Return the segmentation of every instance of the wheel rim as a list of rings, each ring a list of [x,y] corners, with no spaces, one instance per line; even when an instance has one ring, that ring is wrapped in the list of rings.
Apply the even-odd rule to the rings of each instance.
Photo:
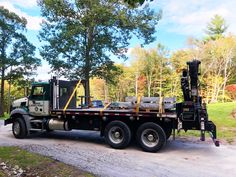
[[[149,147],[151,148],[156,146],[159,142],[159,137],[157,131],[153,129],[146,129],[142,132],[141,136],[141,140],[145,146]]]
[[[113,127],[109,130],[108,134],[109,138],[112,143],[117,144],[121,143],[124,139],[124,135],[123,131],[120,127],[116,126],[114,127]]]
[[[14,122],[13,131],[15,135],[19,135],[20,133],[20,126],[19,122]]]

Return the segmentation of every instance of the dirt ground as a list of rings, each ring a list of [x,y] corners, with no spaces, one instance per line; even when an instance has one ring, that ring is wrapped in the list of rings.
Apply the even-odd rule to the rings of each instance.
[[[116,150],[111,148],[106,145],[103,138],[100,138],[99,133],[90,131],[78,131],[64,132],[56,131],[49,134],[45,134],[34,136],[21,140],[15,139],[12,134],[10,125],[4,127],[2,121],[0,121],[0,146],[19,146],[27,150],[51,157],[55,159],[74,166],[86,171],[88,171],[98,176],[113,177],[152,177],[156,176],[167,177],[178,176],[185,177],[194,176],[209,177],[236,176],[236,145],[222,145],[219,147],[215,147],[211,141],[200,142],[195,139],[190,140],[188,139],[178,138],[175,141],[169,140],[163,150],[157,153],[147,153],[140,150],[135,143],[132,144],[127,148],[123,150]]]

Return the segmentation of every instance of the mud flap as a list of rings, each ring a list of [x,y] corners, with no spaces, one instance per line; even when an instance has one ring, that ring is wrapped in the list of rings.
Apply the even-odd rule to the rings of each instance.
[[[11,118],[7,118],[9,119],[4,120],[4,126],[8,125],[9,124],[13,123],[12,119]]]

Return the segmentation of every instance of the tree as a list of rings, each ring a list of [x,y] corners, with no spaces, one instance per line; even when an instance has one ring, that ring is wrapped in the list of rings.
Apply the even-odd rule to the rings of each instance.
[[[220,15],[215,15],[208,24],[207,27],[206,33],[208,36],[204,39],[193,39],[189,40],[189,44],[190,42],[192,47],[189,51],[191,58],[196,58],[201,60],[202,64],[202,73],[201,78],[202,84],[202,90],[201,90],[203,97],[205,97],[207,102],[216,102],[220,100],[224,101],[225,99],[229,99],[225,92],[226,85],[230,83],[234,83],[234,79],[236,75],[233,71],[235,70],[236,54],[235,41],[235,36],[231,35],[224,35],[228,27],[224,19]]]
[[[162,95],[163,91],[163,84],[166,72],[167,72],[167,58],[168,52],[164,46],[158,43],[156,48],[147,50],[140,47],[136,47],[132,52],[132,55],[135,60],[132,64],[132,65],[136,70],[132,71],[138,73],[139,73],[139,77],[142,73],[144,77],[145,75],[147,86],[147,94],[149,97],[157,94]]]
[[[216,102],[220,100],[223,101],[228,99],[228,97],[225,93],[225,89],[228,84],[233,81],[236,75],[234,71],[236,68],[236,38],[232,34],[227,36],[223,36],[214,40],[199,40],[194,43],[195,47],[190,50],[190,54],[196,58],[200,59],[202,64],[201,63],[202,72],[201,77],[202,85],[201,83],[202,90],[202,94],[206,99],[207,102]]]
[[[203,75],[206,79],[207,84],[211,90],[211,97],[210,101],[213,102],[217,102],[221,93],[221,100],[223,101],[225,98],[225,88],[228,82],[231,79],[235,76],[234,73],[235,68],[236,60],[236,38],[233,36],[228,36],[226,37],[217,39],[214,41],[210,41],[203,46],[202,51],[203,51],[202,60],[204,70]]]
[[[124,2],[126,2],[130,5],[134,7],[135,6],[144,4],[144,2],[152,1],[154,0],[124,0]]]
[[[114,63],[112,62],[111,61],[110,65],[103,65],[99,71],[98,72],[102,73],[98,75],[104,80],[104,98],[105,102],[108,102],[110,100],[109,97],[109,91],[108,87],[111,86],[116,86],[118,82],[119,78],[123,73],[123,69],[122,66],[112,64]]]
[[[217,15],[215,15],[208,24],[207,27],[207,31],[206,29],[207,36],[208,34],[207,40],[215,40],[221,37],[223,37],[223,35],[226,31],[228,27],[225,21],[221,16]]]
[[[140,78],[141,78],[143,79],[140,79],[144,81],[142,75],[142,73],[144,69],[145,65],[144,60],[146,56],[146,52],[147,53],[145,49],[141,48],[141,46],[137,46],[131,50],[131,58],[132,56],[131,64],[131,68],[133,71],[135,78],[135,96],[138,97],[138,95],[143,94],[141,90],[144,90],[139,88],[142,87],[139,83]],[[143,82],[140,82],[145,85],[147,85]]]
[[[180,101],[181,99],[182,101],[183,95],[180,85],[180,77],[182,73],[183,69],[184,69],[187,67],[186,64],[189,60],[193,59],[193,58],[190,51],[192,50],[184,49],[184,51],[183,49],[173,52],[170,58],[170,65],[171,73],[169,77],[168,77],[170,80],[170,86],[169,84],[170,90],[170,96],[174,97],[178,97],[176,98]]]
[[[144,8],[129,8],[126,3],[116,0],[111,0],[107,1],[103,0],[90,0],[72,1],[66,0],[62,1],[54,0],[40,0],[39,4],[41,8],[42,14],[45,18],[45,20],[42,25],[42,29],[40,33],[40,39],[48,43],[42,47],[41,52],[42,57],[48,61],[52,68],[52,71],[58,72],[58,74],[70,79],[78,79],[79,76],[87,81],[85,93],[87,103],[90,95],[89,88],[89,77],[104,75],[100,72],[105,64],[109,66],[111,62],[110,55],[113,54],[120,58],[125,58],[125,52],[131,38],[134,35],[143,40],[142,44],[147,44],[154,41],[155,26],[158,22],[160,18],[160,13],[157,14],[146,5]]]
[[[234,84],[226,86],[226,90],[228,93],[230,98],[234,101],[236,101],[236,84]]]
[[[16,13],[10,12],[6,9],[0,5],[0,57],[1,87],[0,110],[0,115],[4,114],[3,113],[4,97],[4,92],[5,82],[7,79],[9,83],[12,83],[12,80],[18,78],[28,75],[32,74],[32,71],[35,70],[38,65],[40,65],[40,60],[34,57],[35,48],[27,39],[24,35],[24,33],[26,30],[26,26],[27,22],[25,18],[21,18]]]

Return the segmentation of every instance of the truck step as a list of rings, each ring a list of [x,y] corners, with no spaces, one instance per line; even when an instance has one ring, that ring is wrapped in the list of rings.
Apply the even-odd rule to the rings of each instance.
[[[39,129],[31,128],[30,131],[41,131],[42,133],[43,129]]]
[[[34,123],[42,123],[44,121],[42,120],[32,120],[29,122]]]

